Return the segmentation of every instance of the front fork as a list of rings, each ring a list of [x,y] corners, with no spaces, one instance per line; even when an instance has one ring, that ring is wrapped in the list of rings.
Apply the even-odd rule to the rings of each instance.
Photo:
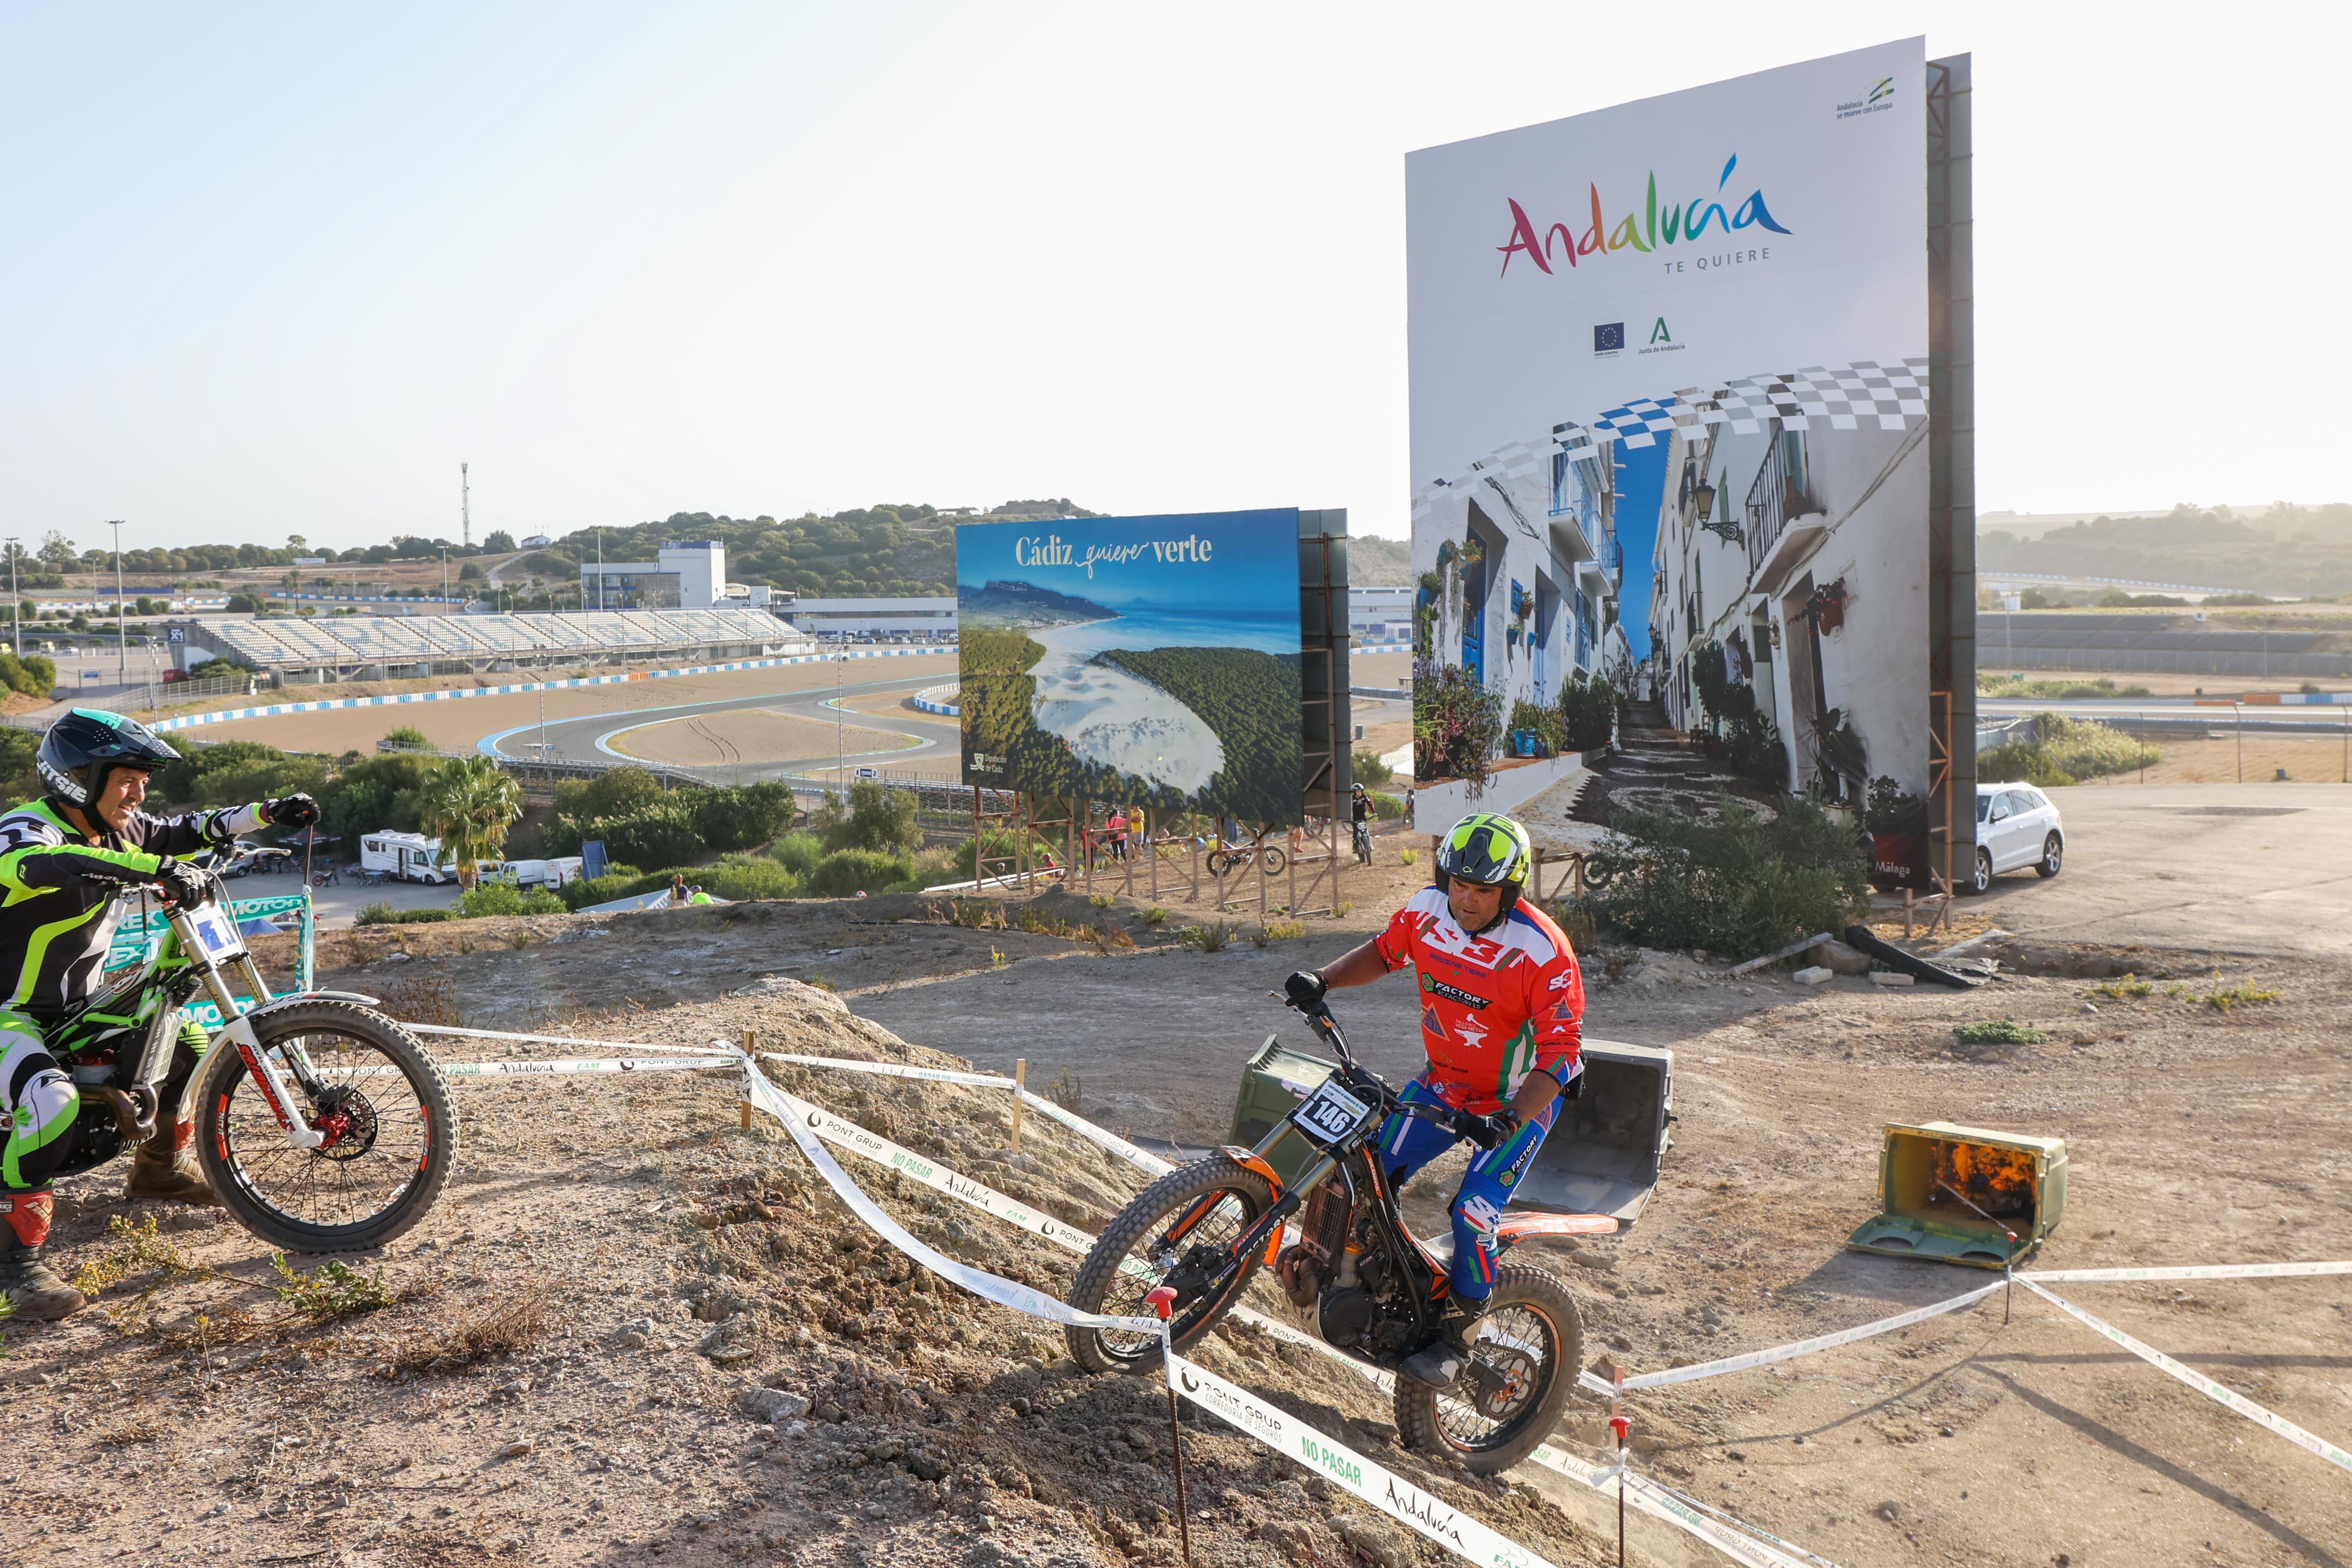
[[[325,1144],[327,1134],[310,1125],[292,1088],[278,1065],[282,1059],[307,1098],[315,1102],[320,1086],[315,1068],[296,1036],[268,1051],[260,1047],[252,1019],[224,979],[218,965],[208,965],[200,971],[205,987],[226,1024],[212,1040],[208,1051],[226,1043],[236,1050],[292,1148],[312,1150]],[[140,1082],[158,1083],[168,1071],[172,1045],[176,1039],[178,1011],[162,1014],[152,1025],[141,1066]],[[175,1113],[181,1122],[194,1121],[199,1109],[198,1086],[202,1072],[191,1073]],[[268,998],[268,988],[249,956],[236,958],[244,980],[257,998]]]

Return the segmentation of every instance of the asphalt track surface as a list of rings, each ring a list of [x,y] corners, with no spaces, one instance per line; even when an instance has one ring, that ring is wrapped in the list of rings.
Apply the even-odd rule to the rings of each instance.
[[[614,747],[614,741],[628,732],[675,721],[709,718],[743,709],[766,709],[812,722],[894,733],[921,742],[916,747],[872,751],[851,750],[843,758],[832,749],[818,755],[761,762],[715,763],[694,770],[720,773],[740,781],[812,775],[845,764],[916,763],[941,770],[960,767],[960,742],[954,731],[940,724],[891,714],[835,709],[835,690],[821,688],[737,695],[697,703],[583,716],[511,727],[483,737],[477,749],[489,755],[525,759],[543,735],[553,760],[602,764],[642,760]],[[948,682],[937,673],[922,676],[845,684],[837,691],[842,698],[914,692]],[[701,732],[723,742],[724,727],[711,724]]]

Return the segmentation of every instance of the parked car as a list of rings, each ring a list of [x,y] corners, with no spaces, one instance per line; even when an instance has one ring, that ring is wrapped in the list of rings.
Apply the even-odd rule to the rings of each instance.
[[[215,868],[224,878],[242,878],[257,871],[266,873],[281,869],[278,862],[293,859],[292,852],[280,848],[254,845],[241,841],[235,844],[232,855]]]
[[[2064,842],[2063,824],[2058,808],[2038,789],[2022,783],[1979,784],[1978,790],[1977,854],[1974,874],[1968,890],[1978,894],[1988,891],[1995,875],[2032,865],[2043,879],[2057,876],[2063,865]]]

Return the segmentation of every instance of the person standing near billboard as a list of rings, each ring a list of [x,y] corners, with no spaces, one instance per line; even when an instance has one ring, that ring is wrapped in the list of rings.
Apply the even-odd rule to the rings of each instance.
[[[1477,1146],[1449,1209],[1454,1243],[1447,1296],[1435,1339],[1402,1363],[1404,1374],[1433,1387],[1450,1387],[1466,1364],[1494,1283],[1493,1228],[1556,1120],[1561,1098],[1581,1092],[1580,1021],[1585,999],[1580,969],[1567,937],[1548,915],[1522,897],[1532,866],[1533,848],[1524,827],[1507,816],[1475,812],[1454,824],[1440,841],[1434,885],[1412,896],[1380,935],[1320,968],[1290,976],[1286,994],[1304,1011],[1319,1010],[1328,989],[1367,984],[1407,966],[1418,975],[1427,1068],[1402,1094],[1406,1103],[1444,1105],[1457,1113],[1458,1133],[1403,1113],[1391,1116],[1379,1135],[1383,1169],[1398,1186],[1465,1136]]]

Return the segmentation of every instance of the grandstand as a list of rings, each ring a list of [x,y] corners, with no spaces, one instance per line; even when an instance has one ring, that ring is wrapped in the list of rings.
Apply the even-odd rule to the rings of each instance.
[[[551,665],[677,659],[715,660],[806,652],[814,646],[793,627],[760,610],[721,609],[693,611],[590,612],[578,613],[288,618],[199,617],[168,622],[165,633],[176,666],[184,671],[218,656],[294,681],[410,678],[436,674],[484,674]]]

